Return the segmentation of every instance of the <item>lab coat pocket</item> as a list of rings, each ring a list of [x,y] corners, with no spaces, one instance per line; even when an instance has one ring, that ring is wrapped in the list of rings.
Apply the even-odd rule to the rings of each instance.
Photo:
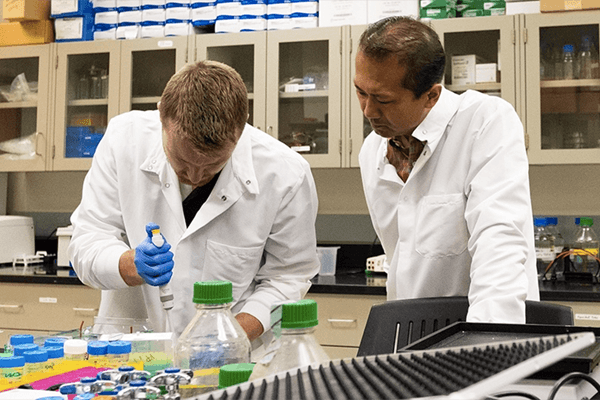
[[[463,194],[459,194],[424,196],[418,210],[416,230],[416,251],[422,256],[426,258],[438,258],[462,254],[467,249],[468,233],[465,218],[464,220],[465,200]]]
[[[203,274],[203,280],[227,280],[232,282],[233,286],[233,296],[238,299],[251,284],[260,266],[263,248],[262,246],[250,247],[236,247],[208,240],[206,250]]]

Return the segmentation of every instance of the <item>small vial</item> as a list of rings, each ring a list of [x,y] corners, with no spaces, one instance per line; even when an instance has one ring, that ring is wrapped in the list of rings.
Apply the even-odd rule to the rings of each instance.
[[[25,343],[27,344],[22,344],[14,346],[13,349],[13,355],[18,356],[24,356],[25,351],[31,351],[38,350],[39,346],[33,343]]]
[[[19,385],[22,379],[24,371],[25,359],[23,356],[10,356],[8,357],[0,357],[0,386],[5,384],[11,387],[15,387]]]
[[[103,366],[107,365],[107,358],[108,342],[104,341],[92,341],[88,343],[87,351],[88,353],[88,360],[92,363],[97,366]]]
[[[160,231],[160,229],[153,229],[152,232],[152,242],[156,247],[161,248],[164,243],[164,239],[161,234]]]
[[[64,343],[67,339],[66,338],[56,337],[50,337],[52,338],[47,338],[44,342],[43,348],[44,347],[59,347],[64,348]]]
[[[127,341],[112,341],[108,343],[107,353],[106,357],[107,357],[109,363],[112,365],[118,366],[126,364],[129,362],[129,357],[132,349],[131,342]]]
[[[69,339],[64,342],[64,356],[65,360],[74,360],[81,361],[87,359],[87,341],[79,339]]]
[[[45,378],[50,375],[48,371],[48,354],[47,350],[43,349],[31,351],[26,351],[24,354],[25,361],[24,372],[24,380],[27,381],[37,380],[43,378]]]

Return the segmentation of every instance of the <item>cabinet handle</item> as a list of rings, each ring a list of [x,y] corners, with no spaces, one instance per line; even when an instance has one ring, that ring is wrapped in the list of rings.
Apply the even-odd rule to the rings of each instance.
[[[333,325],[346,326],[350,327],[351,326],[356,326],[357,322],[357,319],[338,319],[330,318],[332,319],[327,319],[328,322]]]
[[[78,312],[98,312],[98,309],[92,308],[73,308],[73,311]]]
[[[16,309],[23,308],[23,305],[16,305],[0,304],[0,309],[14,310]]]

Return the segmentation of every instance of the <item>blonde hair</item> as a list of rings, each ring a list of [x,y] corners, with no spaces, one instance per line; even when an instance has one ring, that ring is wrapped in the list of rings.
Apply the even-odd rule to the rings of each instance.
[[[232,143],[237,142],[243,130],[248,117],[248,98],[246,88],[240,75],[232,68],[220,62],[206,60],[187,65],[179,71],[169,80],[162,94],[159,106],[161,122],[165,125],[169,125],[173,133],[188,139],[201,152],[205,153],[221,149]]]

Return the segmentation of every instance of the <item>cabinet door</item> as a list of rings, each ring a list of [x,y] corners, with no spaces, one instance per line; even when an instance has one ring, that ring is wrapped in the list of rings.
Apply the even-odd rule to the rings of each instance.
[[[121,43],[121,65],[119,90],[120,94],[119,108],[121,113],[133,110],[155,110],[165,87],[172,75],[185,65],[187,61],[187,37],[169,37],[167,38],[154,38],[134,40],[126,40]]]
[[[106,41],[56,43],[56,78],[53,155],[52,170],[87,170],[91,165],[91,160],[96,147],[106,128],[108,121],[119,113],[119,93],[120,51],[121,41]]]
[[[342,27],[294,30],[269,31],[267,35],[267,77],[267,132],[286,144],[304,156],[310,163],[312,167],[341,167],[341,131],[342,99],[341,84],[344,74],[341,61]]]
[[[598,56],[600,11],[575,11],[553,14],[525,15],[524,24],[527,40],[525,47],[526,64],[528,68],[526,87],[527,93],[527,130],[530,136],[529,159],[532,164],[577,164],[600,163],[600,78],[598,70]],[[588,55],[581,56],[581,50],[589,49],[593,59],[588,67],[585,62],[580,64],[580,59],[586,59]],[[572,51],[574,57],[568,54]]]
[[[265,121],[266,117],[266,42],[267,32],[246,32],[240,33],[195,35],[195,61],[207,59],[222,62],[232,67],[240,74],[246,85],[248,91],[249,107],[249,118],[248,123],[262,130],[266,129]]]
[[[41,45],[39,46],[29,46],[7,47],[0,48],[0,122],[0,171],[42,171],[46,168],[47,156],[47,145],[50,141],[48,125],[50,81],[50,63],[51,45]]]
[[[350,27],[351,46],[350,61],[351,69],[349,82],[350,108],[349,118],[350,122],[351,139],[350,144],[350,167],[359,167],[358,159],[358,155],[364,140],[371,132],[372,128],[368,120],[364,116],[360,107],[354,84],[354,79],[356,71],[355,64],[355,60],[358,49],[359,40],[361,35],[367,27],[367,25],[356,25]]]

